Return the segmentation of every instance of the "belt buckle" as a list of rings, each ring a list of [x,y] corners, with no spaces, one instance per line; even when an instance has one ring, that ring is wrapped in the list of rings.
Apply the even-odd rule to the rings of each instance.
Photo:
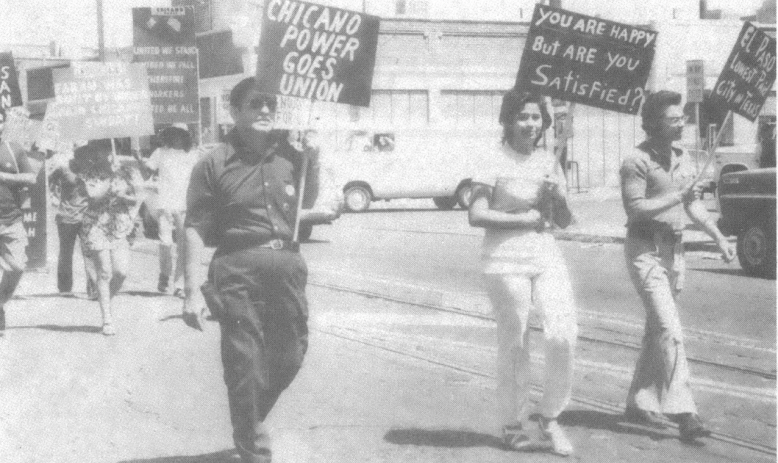
[[[284,244],[282,240],[278,239],[275,239],[270,241],[270,248],[274,250],[282,250],[284,246]]]

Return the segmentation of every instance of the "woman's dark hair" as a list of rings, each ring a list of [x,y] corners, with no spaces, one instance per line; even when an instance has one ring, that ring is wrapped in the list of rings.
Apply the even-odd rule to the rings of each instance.
[[[649,137],[654,136],[658,133],[666,109],[671,106],[680,105],[682,98],[681,94],[673,91],[662,90],[657,92],[648,94],[643,104],[641,113],[643,129]]]
[[[85,178],[109,178],[113,173],[113,166],[110,158],[111,148],[110,138],[100,140],[90,140],[87,144],[75,149],[73,158],[70,162],[70,169],[76,174]]]
[[[536,103],[540,108],[542,120],[542,128],[538,136],[534,142],[536,146],[538,142],[542,137],[543,132],[551,126],[552,122],[552,117],[542,96],[525,92],[520,92],[516,88],[512,88],[503,97],[499,118],[499,122],[503,127],[503,134],[502,141],[505,142],[508,138],[512,129],[512,125],[515,119],[516,115],[520,113],[528,103]]]
[[[189,152],[192,146],[192,140],[189,131],[175,126],[171,126],[163,129],[159,134],[159,140],[162,146],[170,147],[177,146],[179,141],[184,151]]]

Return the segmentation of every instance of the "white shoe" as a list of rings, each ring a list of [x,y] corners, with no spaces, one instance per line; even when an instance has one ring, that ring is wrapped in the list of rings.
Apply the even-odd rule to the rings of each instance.
[[[551,442],[553,454],[554,453],[561,456],[570,456],[573,452],[573,446],[562,429],[559,425],[556,419],[549,419],[541,416],[538,421],[542,436],[546,440]]]
[[[508,449],[516,451],[532,451],[545,450],[549,448],[548,444],[543,442],[536,432],[535,433],[531,433],[523,429],[521,424],[504,426],[502,435],[503,443]]]

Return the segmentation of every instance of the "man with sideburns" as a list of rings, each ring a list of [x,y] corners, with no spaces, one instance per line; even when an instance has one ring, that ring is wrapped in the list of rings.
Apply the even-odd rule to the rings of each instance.
[[[230,92],[230,110],[236,127],[227,135],[227,140],[202,158],[193,170],[188,190],[185,226],[185,297],[182,316],[187,325],[202,330],[204,303],[218,320],[221,328],[221,351],[235,446],[245,463],[268,463],[272,458],[270,439],[265,420],[282,391],[290,385],[300,368],[308,345],[308,311],[305,290],[308,268],[298,249],[298,243],[292,240],[304,159],[308,160],[303,207],[310,207],[317,197],[319,177],[318,152],[312,133],[305,135],[300,152],[289,143],[289,131],[274,130],[276,96],[260,93],[255,77],[240,81]],[[206,277],[202,273],[200,264],[204,246],[216,246]]]

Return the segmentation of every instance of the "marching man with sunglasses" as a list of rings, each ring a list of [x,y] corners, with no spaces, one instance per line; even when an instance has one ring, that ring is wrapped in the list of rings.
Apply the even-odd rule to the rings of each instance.
[[[727,263],[734,258],[735,250],[719,230],[700,199],[702,185],[695,181],[696,168],[687,151],[673,144],[681,139],[685,121],[680,94],[668,91],[659,91],[648,96],[642,108],[642,125],[647,137],[623,163],[620,170],[622,197],[627,217],[627,234],[624,251],[629,274],[646,310],[646,322],[642,347],[628,394],[625,417],[628,421],[656,428],[666,428],[665,416],[678,423],[681,439],[686,441],[707,436],[711,433],[698,416],[690,385],[690,376],[676,300],[683,286],[685,270],[682,233],[687,216],[712,237]]]
[[[230,92],[230,111],[236,127],[227,135],[227,142],[204,156],[193,169],[188,191],[185,236],[186,243],[184,321],[193,328],[203,330],[203,308],[206,304],[221,326],[221,353],[228,395],[234,442],[243,462],[266,463],[271,461],[272,453],[265,419],[283,390],[288,387],[300,369],[308,342],[306,286],[307,268],[296,243],[292,241],[303,160],[308,158],[303,207],[311,207],[318,193],[318,150],[310,133],[303,139],[301,152],[290,145],[288,131],[274,130],[276,97],[258,92],[256,78],[243,79]],[[204,246],[216,246],[206,279],[200,264]]]

